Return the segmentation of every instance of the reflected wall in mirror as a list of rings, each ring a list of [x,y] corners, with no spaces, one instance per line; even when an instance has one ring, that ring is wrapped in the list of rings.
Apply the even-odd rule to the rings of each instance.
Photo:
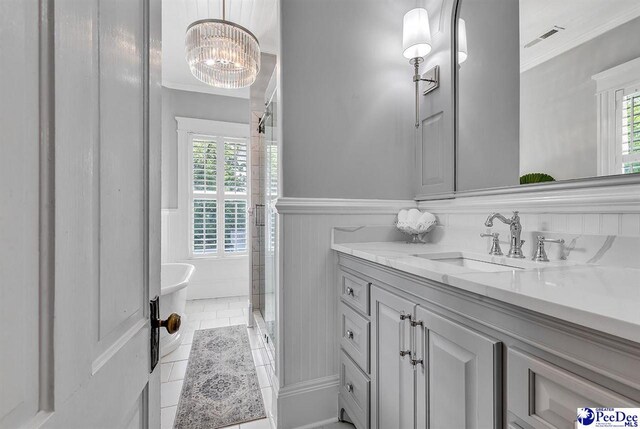
[[[465,21],[467,57],[457,68],[457,128],[456,191],[466,191],[550,180],[557,181],[615,175],[640,173],[640,0],[459,0],[459,17]]]

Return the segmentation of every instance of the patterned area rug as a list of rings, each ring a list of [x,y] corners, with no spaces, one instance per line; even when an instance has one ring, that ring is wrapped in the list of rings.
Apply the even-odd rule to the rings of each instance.
[[[211,429],[233,425],[266,417],[245,324],[227,327],[196,331],[194,337],[174,425],[175,429]]]

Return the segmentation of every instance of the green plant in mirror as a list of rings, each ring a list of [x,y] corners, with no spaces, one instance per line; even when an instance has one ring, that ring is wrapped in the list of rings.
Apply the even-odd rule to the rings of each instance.
[[[520,177],[520,185],[546,182],[551,182],[556,180],[553,177],[547,174],[543,173],[530,173],[524,175]]]

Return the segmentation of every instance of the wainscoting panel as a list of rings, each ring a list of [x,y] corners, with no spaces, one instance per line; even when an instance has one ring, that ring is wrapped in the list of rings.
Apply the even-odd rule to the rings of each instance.
[[[415,201],[405,201],[353,200],[302,199],[284,198],[279,200],[277,205],[282,231],[281,251],[280,256],[284,262],[280,276],[281,318],[280,337],[283,342],[279,348],[281,355],[276,357],[284,373],[277,376],[280,382],[278,405],[278,425],[286,428],[302,426],[299,406],[312,397],[315,405],[314,422],[332,421],[337,415],[337,383],[327,383],[338,374],[339,345],[338,340],[338,289],[336,273],[336,254],[331,249],[331,230],[337,226],[391,225],[395,220],[399,209],[415,207]],[[299,387],[309,385],[304,390]]]
[[[336,264],[336,255],[331,249],[331,229],[338,226],[377,225],[389,225],[395,220],[395,214],[381,215],[285,215],[281,217],[283,228],[283,256],[285,261],[282,279],[284,305],[283,309],[284,349],[283,364],[284,372],[282,382],[286,385],[293,384],[337,374],[338,350],[337,336],[338,323],[337,304],[339,299],[335,268]]]

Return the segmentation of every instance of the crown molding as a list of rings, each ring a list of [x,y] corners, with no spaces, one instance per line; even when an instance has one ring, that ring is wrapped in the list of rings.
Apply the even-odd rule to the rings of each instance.
[[[624,14],[614,19],[592,28],[588,31],[566,40],[563,42],[545,50],[536,55],[534,55],[523,61],[520,68],[521,73],[529,70],[570,50],[602,35],[611,30],[628,22],[640,16],[640,4],[626,9]]]

